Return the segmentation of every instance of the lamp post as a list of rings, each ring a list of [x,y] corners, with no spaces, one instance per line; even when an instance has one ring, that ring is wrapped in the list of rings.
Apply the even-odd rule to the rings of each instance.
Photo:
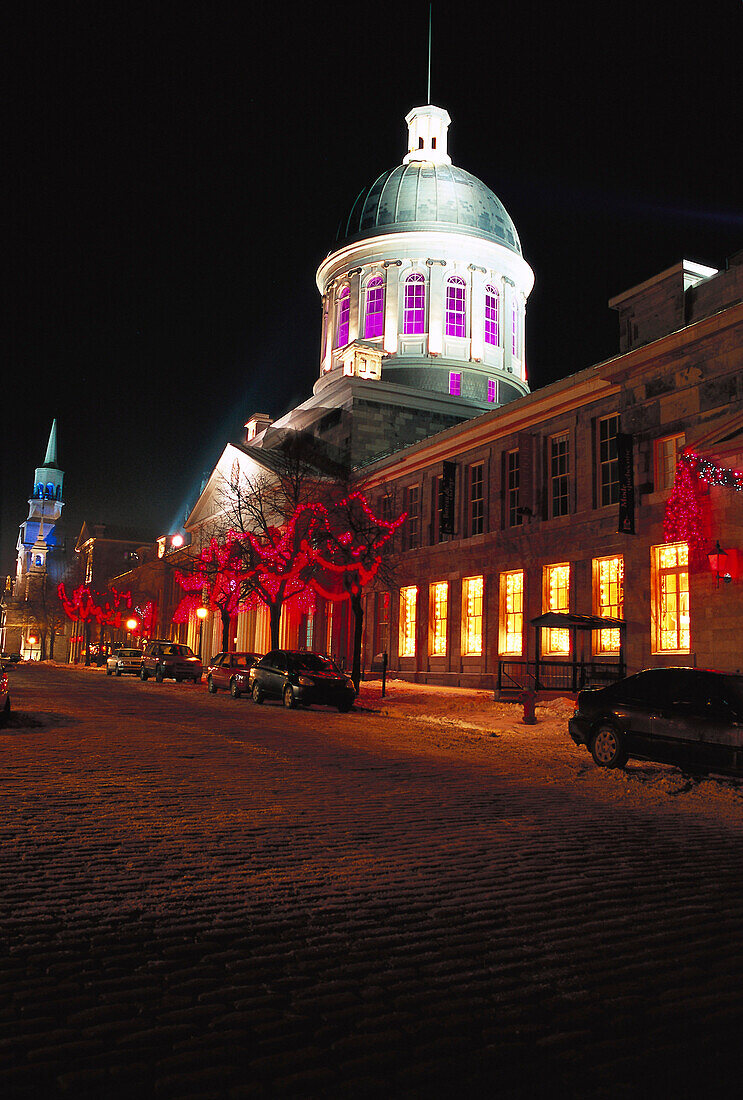
[[[131,633],[136,629],[137,625],[137,620],[133,618],[129,618],[126,623],[128,633],[127,640],[127,644],[130,645],[131,643]]]
[[[199,639],[198,654],[200,661],[202,656],[202,643],[203,623],[208,614],[208,608],[201,606],[196,609],[196,615],[199,621]]]

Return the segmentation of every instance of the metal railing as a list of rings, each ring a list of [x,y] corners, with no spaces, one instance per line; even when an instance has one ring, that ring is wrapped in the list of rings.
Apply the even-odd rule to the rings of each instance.
[[[623,678],[626,674],[625,663],[588,661],[554,661],[546,660],[534,661],[498,660],[496,691],[524,690],[576,692],[587,686],[605,686]]]

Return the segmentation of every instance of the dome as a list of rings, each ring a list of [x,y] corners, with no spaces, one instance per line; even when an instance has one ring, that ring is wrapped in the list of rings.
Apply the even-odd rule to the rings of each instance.
[[[367,188],[363,190],[339,225],[336,244],[402,231],[431,230],[464,234],[492,241],[521,256],[521,247],[514,224],[501,202],[489,188],[472,174],[454,165],[421,159],[402,164],[382,174]]]

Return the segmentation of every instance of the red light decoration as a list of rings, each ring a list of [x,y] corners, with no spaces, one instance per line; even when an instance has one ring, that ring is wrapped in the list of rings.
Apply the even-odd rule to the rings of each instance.
[[[680,456],[677,465],[673,488],[668,500],[664,520],[664,535],[667,542],[686,541],[689,546],[690,558],[697,566],[705,563],[707,559],[704,548],[709,541],[709,503],[700,490],[701,482],[713,486],[730,488],[737,492],[743,492],[743,472],[719,466],[689,450]]]
[[[100,625],[107,625],[120,628],[124,612],[132,608],[131,592],[120,592],[112,588],[110,593],[92,593],[89,586],[83,584],[74,590],[70,598],[67,593],[63,582],[58,585],[57,592],[66,614],[74,622],[95,621]]]
[[[317,502],[299,505],[283,528],[270,527],[264,535],[230,530],[222,543],[213,538],[199,556],[191,573],[176,572],[177,579],[186,594],[176,609],[173,622],[187,622],[197,607],[207,602],[213,609],[227,609],[231,617],[260,603],[273,604],[280,597],[306,613],[315,612],[315,593],[335,602],[357,593],[375,576],[382,559],[380,552],[408,516],[404,512],[396,520],[384,520],[377,517],[363,494],[357,491],[329,506]],[[359,532],[343,527],[350,510],[360,509],[360,524],[365,526],[366,541]],[[246,565],[240,550],[240,542],[249,542],[253,564]],[[240,597],[247,587],[252,589],[247,596]]]

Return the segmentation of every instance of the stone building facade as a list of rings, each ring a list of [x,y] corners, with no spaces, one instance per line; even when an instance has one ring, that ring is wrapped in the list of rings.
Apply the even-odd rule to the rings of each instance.
[[[585,616],[611,616],[626,623],[623,654],[629,671],[661,663],[707,665],[735,671],[743,668],[739,631],[742,601],[738,563],[743,544],[743,500],[732,484],[699,485],[701,559],[694,562],[682,539],[669,543],[663,526],[679,454],[689,449],[722,470],[743,470],[743,253],[736,254],[724,272],[700,271],[698,265],[681,264],[611,302],[621,310],[624,333],[631,333],[625,353],[363,469],[363,483],[373,500],[388,496],[410,514],[397,550],[396,587],[368,595],[365,640],[367,659],[387,648],[392,669],[406,677],[429,681],[491,685],[502,663],[534,662],[537,651],[551,662],[618,662],[619,630],[586,630],[572,637],[568,626],[541,629],[530,622],[548,611]],[[630,509],[620,507],[622,453],[630,454],[634,500]],[[454,482],[453,533],[442,530],[442,478]],[[706,555],[718,544],[727,553],[713,572]]]

